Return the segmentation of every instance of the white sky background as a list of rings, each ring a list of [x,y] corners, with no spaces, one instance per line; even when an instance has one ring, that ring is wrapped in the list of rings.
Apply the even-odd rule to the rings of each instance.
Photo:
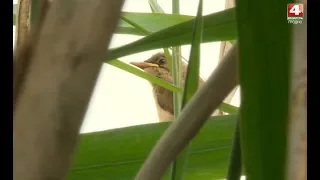
[[[147,81],[109,65],[104,64],[102,68],[96,85],[89,105],[81,131],[80,133],[105,130],[133,125],[158,122],[157,112],[154,103],[151,87]],[[201,66],[200,71],[202,75],[206,80],[217,65],[220,49],[220,41],[213,43],[205,43],[201,45]],[[127,0],[122,11],[135,12],[151,12],[149,5],[147,0]],[[225,9],[225,0],[204,0],[203,15],[205,15]],[[180,0],[180,13],[182,14],[195,16],[197,11],[198,1],[184,0]],[[131,42],[140,39],[142,36],[124,35],[115,34],[110,47],[117,47]],[[136,54],[120,58],[123,62],[137,61],[141,61],[146,59],[156,52],[161,51],[162,50],[154,50]],[[158,0],[158,2],[167,14],[171,12],[171,1],[167,0]],[[182,46],[182,54],[187,60],[189,57],[190,45]],[[231,103],[237,106],[239,105],[239,91]],[[15,29],[13,26],[13,43],[15,36]],[[12,3],[17,4],[16,0]]]

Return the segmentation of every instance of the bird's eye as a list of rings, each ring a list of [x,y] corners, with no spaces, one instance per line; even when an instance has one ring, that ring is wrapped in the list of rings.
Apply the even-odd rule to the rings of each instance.
[[[159,60],[159,65],[162,65],[166,63],[165,58],[164,60],[163,58]]]

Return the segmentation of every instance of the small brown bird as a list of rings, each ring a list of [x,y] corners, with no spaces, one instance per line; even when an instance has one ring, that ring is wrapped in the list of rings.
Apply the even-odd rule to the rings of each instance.
[[[166,81],[167,82],[172,84],[173,82],[172,76],[169,70],[164,53],[160,52],[159,52],[148,59],[142,62],[129,62],[133,65],[142,69],[146,72],[159,78]],[[151,83],[153,90],[153,95],[156,103],[156,107],[158,112],[159,121],[166,121],[173,120],[174,109],[173,108],[173,92],[160,86]],[[184,84],[186,76],[187,66],[186,62],[182,62],[182,74],[183,84]],[[204,81],[200,76],[199,81],[199,86],[203,84],[205,82]]]

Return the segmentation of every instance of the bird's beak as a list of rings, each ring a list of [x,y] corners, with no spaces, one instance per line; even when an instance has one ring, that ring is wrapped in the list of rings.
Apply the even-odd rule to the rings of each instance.
[[[129,63],[141,69],[144,69],[150,67],[160,67],[156,64],[144,62],[131,62]]]

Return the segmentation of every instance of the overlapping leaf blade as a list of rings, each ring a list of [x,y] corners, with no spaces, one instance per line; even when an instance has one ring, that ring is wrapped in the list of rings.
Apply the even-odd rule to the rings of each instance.
[[[186,15],[166,14],[156,13],[142,13],[124,12],[122,16],[138,24],[142,27],[148,31],[153,33],[169,27],[189,20],[193,19],[194,17]],[[131,25],[125,21],[121,20],[120,20],[117,31],[115,32],[118,34],[124,34],[139,35],[144,36],[146,35],[142,32],[141,32]]]
[[[139,52],[153,49],[166,47],[173,46],[177,46],[185,44],[190,44],[192,39],[192,32],[194,21],[194,19],[170,27],[156,32],[141,39],[123,46],[109,50],[108,59],[113,59],[124,56]],[[236,39],[235,9],[231,8],[226,10],[208,15],[203,17],[204,26],[203,27],[203,36],[202,38],[203,42],[207,42],[228,40],[232,40]]]
[[[186,77],[183,95],[182,102],[182,108],[184,107],[191,98],[196,92],[198,88],[199,81],[200,67],[200,46],[202,39],[202,29],[203,25],[202,12],[202,0],[200,0],[199,3],[198,10],[196,18],[194,25],[193,33],[192,42],[188,64]],[[173,165],[171,177],[172,180],[182,180],[183,178],[185,168],[187,164],[187,154],[189,150],[189,146],[187,146],[178,156]]]
[[[67,180],[107,179],[114,180],[132,180],[138,170],[156,142],[166,129],[170,123],[156,123],[154,124],[142,125],[84,134],[81,135],[78,147],[75,154],[73,164],[70,169]],[[226,116],[219,116],[211,117],[194,139],[189,149],[188,158],[189,164],[185,172],[186,173],[185,180],[204,179],[220,179],[224,178],[226,171],[228,157],[232,140],[232,136],[235,123],[235,115],[228,115]],[[164,178],[168,179],[168,173]]]
[[[109,64],[125,71],[133,74],[137,76],[145,79],[160,86],[161,86],[174,92],[182,92],[181,88],[179,88],[161,79],[151,75],[135,67],[118,60],[111,60],[106,62]]]
[[[237,16],[239,40],[239,69],[241,92],[241,102],[240,115],[241,144],[245,166],[247,180],[281,180],[285,179],[286,149],[286,142],[288,125],[289,87],[291,40],[291,30],[290,26],[285,19],[285,8],[290,1],[288,0],[271,0],[267,2],[274,5],[272,8],[267,8],[260,2],[253,0],[237,0]]]

